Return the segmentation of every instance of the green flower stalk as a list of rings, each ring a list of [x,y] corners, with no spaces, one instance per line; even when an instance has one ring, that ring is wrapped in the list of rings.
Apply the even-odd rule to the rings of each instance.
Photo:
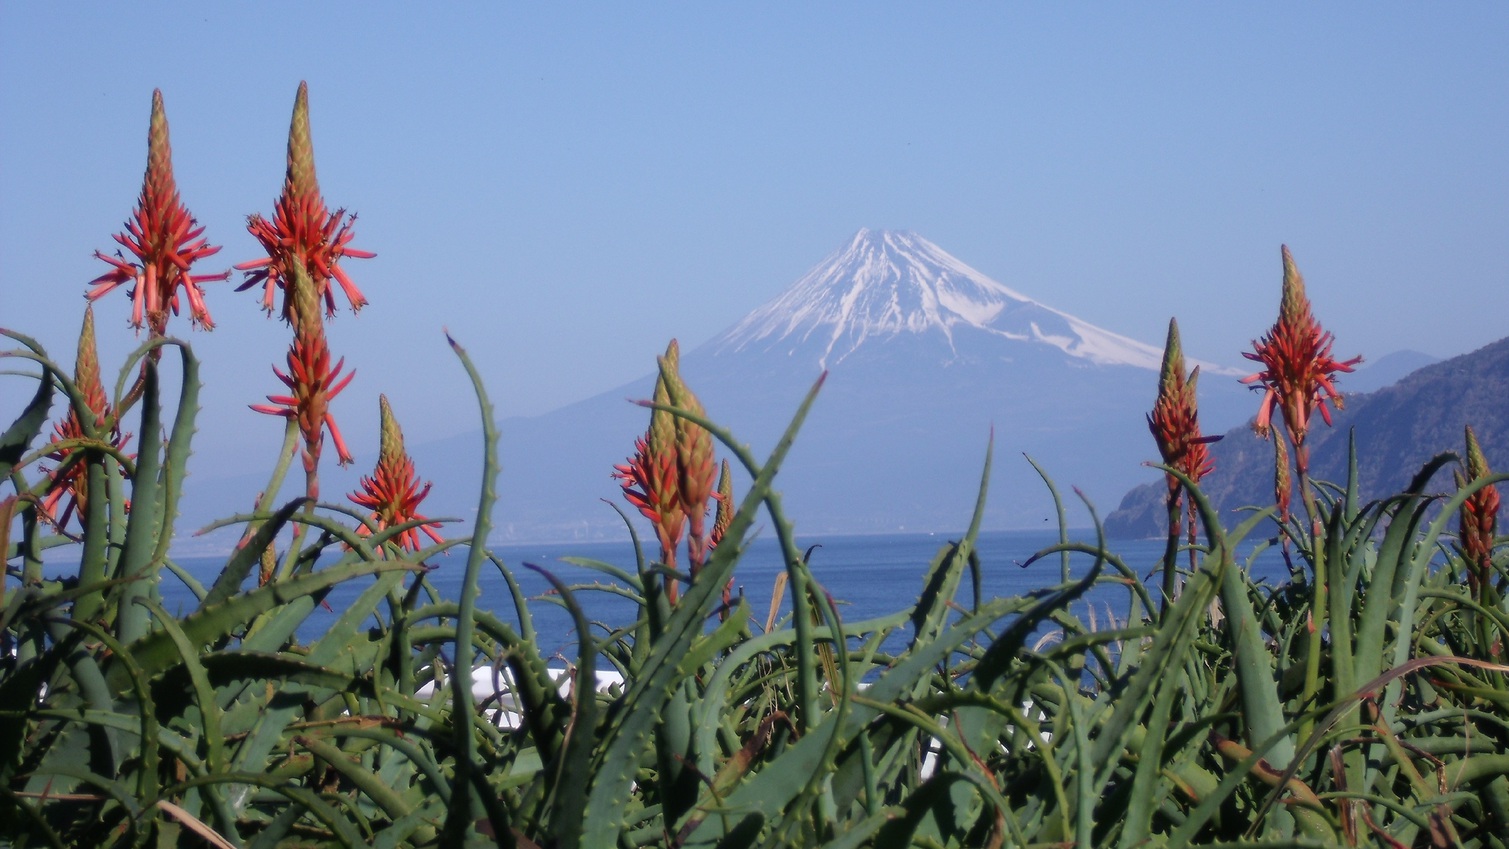
[[[1273,439],[1275,476],[1274,483],[1274,497],[1281,523],[1287,523],[1290,512],[1292,492],[1291,462],[1286,440],[1279,438]],[[1283,541],[1287,545],[1288,540],[1286,536]]]
[[[174,175],[168,124],[160,90],[154,90],[148,136],[148,162],[136,210],[125,224],[125,232],[114,235],[115,240],[131,254],[130,259],[117,251],[113,257],[96,250],[95,256],[113,267],[110,271],[93,280],[86,296],[92,302],[123,284],[129,284],[133,307],[130,325],[139,329],[145,325],[153,336],[165,335],[169,312],[180,313],[180,296],[188,302],[192,324],[207,331],[214,325],[204,300],[203,281],[228,279],[230,272],[198,276],[191,271],[193,263],[219,252],[220,247],[209,245],[201,228],[181,200]]]
[[[734,499],[730,463],[726,459],[721,462],[721,468],[716,491],[713,496],[717,501],[713,526],[709,538],[709,547],[715,549],[721,542],[726,532],[731,525],[736,506]]]

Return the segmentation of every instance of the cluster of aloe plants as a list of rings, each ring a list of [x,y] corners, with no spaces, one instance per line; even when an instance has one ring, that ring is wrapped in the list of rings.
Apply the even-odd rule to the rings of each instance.
[[[143,340],[106,391],[88,316],[71,373],[29,337],[4,329],[23,412],[0,435],[0,546],[6,565],[0,620],[0,844],[66,846],[956,846],[1201,844],[1506,846],[1509,836],[1509,666],[1504,665],[1506,563],[1496,535],[1497,483],[1469,430],[1454,493],[1425,490],[1451,456],[1432,458],[1404,493],[1364,503],[1354,476],[1336,485],[1309,480],[1305,434],[1312,414],[1340,401],[1332,379],[1352,364],[1334,360],[1286,249],[1281,317],[1251,356],[1263,364],[1260,427],[1275,443],[1275,505],[1228,529],[1197,486],[1210,461],[1174,325],[1150,425],[1168,477],[1169,540],[1159,563],[1125,562],[1100,539],[1059,542],[1035,558],[1058,566],[1058,581],[1021,597],[981,598],[977,544],[990,459],[965,531],[919,569],[913,604],[872,621],[847,622],[808,569],[778,497],[777,472],[822,384],[813,387],[770,457],[757,458],[711,420],[679,375],[675,344],[662,359],[647,432],[616,476],[660,544],[628,565],[579,560],[602,580],[528,600],[509,565],[486,549],[497,472],[492,408],[463,351],[482,409],[484,483],[471,533],[447,540],[417,508],[425,495],[385,398],[379,464],[346,505],[321,501],[318,474],[325,437],[348,459],[329,404],[351,379],[331,354],[321,324],[339,286],[355,309],[365,303],[340,261],[371,256],[350,246],[352,218],[327,210],[315,176],[304,88],[295,109],[284,189],[272,218],[249,221],[268,257],[238,266],[293,332],[281,394],[255,409],[286,418],[286,439],[263,496],[230,523],[243,535],[208,586],[173,562],[171,545],[198,405],[198,360],[167,328],[183,298],[196,325],[211,326],[195,263],[215,253],[177,196],[161,99],[155,96],[141,205],[91,297],[130,284]],[[758,525],[776,534],[786,567],[765,610],[727,590]],[[575,622],[577,653],[565,671],[547,666],[529,612],[535,603],[563,604]],[[445,598],[429,580],[425,561],[450,548],[467,552],[460,598]],[[630,622],[589,622],[578,596],[609,591],[636,603]],[[1277,587],[1254,581],[1238,550],[1278,548],[1291,578]],[[1098,585],[1124,589],[1125,605],[1108,627],[1076,604]],[[335,586],[357,595],[311,638],[303,626]],[[161,586],[183,581],[198,601],[181,616],[163,609]],[[496,568],[512,597],[479,607],[480,574]],[[753,483],[738,497],[714,455],[718,443]],[[295,455],[306,473],[299,497],[277,500]],[[42,557],[56,547],[77,566],[50,578]],[[478,700],[477,670],[496,686]]]

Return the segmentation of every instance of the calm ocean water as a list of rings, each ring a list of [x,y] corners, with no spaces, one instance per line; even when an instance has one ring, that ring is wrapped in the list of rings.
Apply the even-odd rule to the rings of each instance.
[[[809,560],[814,574],[837,602],[844,621],[857,622],[901,610],[917,601],[928,565],[950,538],[946,535],[894,534],[885,535],[801,537],[797,541],[802,548],[817,545]],[[522,564],[540,566],[570,584],[601,583],[611,580],[600,573],[562,561],[566,556],[603,561],[633,572],[633,549],[627,541],[496,546],[495,550],[533,599],[529,605],[545,651],[567,657],[575,655],[575,640],[570,618],[558,605],[542,597],[550,587],[545,578]],[[1019,595],[1059,583],[1062,561],[1056,554],[1023,567],[1032,554],[1058,541],[1055,533],[1010,531],[981,533],[977,543],[982,573],[982,593],[986,598]],[[784,569],[774,537],[756,539],[734,573],[735,591],[744,593],[757,620],[764,621],[777,574]],[[576,595],[591,619],[614,625],[627,624],[635,609],[631,603],[610,593],[583,590]],[[478,604],[510,624],[517,619],[507,587],[495,566],[484,564]],[[1164,551],[1162,540],[1117,541],[1107,545],[1144,578],[1152,571]],[[1100,622],[1126,615],[1128,591],[1112,586],[1099,586],[1075,610],[1083,617],[1089,604]],[[458,598],[465,565],[464,551],[433,559],[431,579],[446,598]],[[195,607],[194,597],[180,581],[168,574],[162,592],[169,611],[187,612]],[[1287,573],[1281,561],[1272,551],[1260,555],[1252,566],[1255,575],[1276,584]],[[179,562],[206,585],[216,577],[224,558],[186,558]],[[327,599],[332,610],[339,610],[366,586],[359,582],[335,589]],[[335,613],[318,609],[301,632],[306,640],[315,637]],[[1077,554],[1071,558],[1071,574],[1082,576],[1092,563],[1091,557]],[[967,579],[957,600],[968,605],[973,598]],[[1071,540],[1094,542],[1089,532],[1070,535]]]

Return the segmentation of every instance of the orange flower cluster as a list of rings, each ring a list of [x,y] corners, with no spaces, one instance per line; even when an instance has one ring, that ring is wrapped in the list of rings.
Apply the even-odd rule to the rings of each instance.
[[[731,521],[731,485],[725,463],[723,478],[716,483],[718,468],[713,455],[712,438],[704,427],[664,409],[654,409],[646,436],[636,439],[635,452],[625,464],[615,466],[613,477],[619,480],[626,499],[651,521],[661,548],[661,562],[674,570],[682,533],[687,533],[687,555],[693,579]],[[705,414],[701,404],[679,376],[679,345],[673,339],[664,356],[659,358],[659,372],[652,401],[656,406],[676,408],[700,417]],[[719,504],[710,534],[707,525],[707,515],[712,500]],[[674,602],[677,592],[674,583],[668,585],[667,596]]]
[[[1219,440],[1220,436],[1201,436],[1195,392],[1200,371],[1197,365],[1186,377],[1184,359],[1176,321],[1171,318],[1160,377],[1158,396],[1152,411],[1148,416],[1148,425],[1154,437],[1165,465],[1177,469],[1196,483],[1214,468],[1207,445]],[[1167,475],[1170,498],[1176,494],[1180,484],[1174,476]]]
[[[354,313],[368,302],[339,264],[342,258],[373,258],[374,253],[349,247],[356,215],[347,216],[343,208],[330,213],[320,191],[315,169],[309,120],[307,83],[299,84],[288,143],[286,179],[271,221],[255,213],[248,218],[248,228],[269,256],[234,266],[247,274],[237,291],[243,291],[260,283],[264,288],[262,303],[267,312],[273,311],[276,289],[284,292],[282,318],[294,325],[291,270],[295,265],[306,269],[325,305],[326,315],[333,316],[336,308],[331,281],[340,286]]]
[[[1362,361],[1361,356],[1340,362],[1331,356],[1333,338],[1313,316],[1303,280],[1286,245],[1282,246],[1283,288],[1279,318],[1263,338],[1254,342],[1254,352],[1244,352],[1244,357],[1262,364],[1264,370],[1242,379],[1245,384],[1260,384],[1265,391],[1255,426],[1260,435],[1267,435],[1275,409],[1282,411],[1285,425],[1296,447],[1303,444],[1312,413],[1318,410],[1328,426],[1332,420],[1326,401],[1340,410],[1345,402],[1335,387],[1334,374],[1353,372],[1353,367]]]
[[[1335,374],[1351,372],[1361,356],[1338,362],[1331,354],[1334,338],[1314,319],[1304,282],[1286,245],[1281,248],[1283,279],[1280,315],[1272,327],[1245,357],[1264,365],[1262,371],[1242,379],[1243,383],[1260,385],[1265,392],[1254,427],[1263,438],[1270,435],[1274,410],[1281,411],[1287,436],[1293,447],[1293,461],[1305,509],[1314,526],[1317,522],[1308,474],[1308,447],[1305,442],[1312,415],[1317,409],[1328,426],[1333,422],[1328,403],[1340,411],[1345,403],[1335,386]],[[1280,523],[1287,523],[1289,516],[1290,485],[1288,452],[1282,444],[1275,448],[1275,491]]]
[[[343,466],[353,460],[330,409],[331,402],[354,378],[330,352],[323,321],[335,313],[335,289],[338,285],[355,313],[368,302],[340,264],[347,258],[372,258],[375,253],[351,247],[355,215],[327,208],[316,175],[310,127],[307,84],[299,83],[289,131],[285,180],[270,220],[253,213],[246,226],[267,256],[234,266],[246,275],[237,291],[263,286],[262,307],[272,313],[278,292],[282,293],[280,316],[294,329],[285,369],[272,368],[288,393],[267,396],[268,403],[252,405],[252,410],[293,420],[301,434],[307,496],[319,498],[318,465],[327,431]],[[178,313],[181,296],[187,299],[194,324],[207,329],[214,327],[203,297],[202,280],[229,278],[230,271],[211,276],[190,274],[191,264],[220,250],[201,237],[203,232],[181,202],[173,175],[167,123],[161,92],[154,92],[148,140],[148,165],[136,213],[116,240],[133,254],[136,261],[96,254],[114,268],[92,282],[86,297],[93,301],[121,284],[132,283],[133,325],[163,336],[169,311]],[[421,486],[386,397],[381,397],[382,449],[374,471],[349,498],[370,511],[378,529],[419,522],[397,535],[398,545],[418,551],[421,532],[439,543],[438,525],[416,511],[431,487]],[[43,500],[44,513],[60,527],[86,504],[87,469],[83,464],[61,465],[77,447],[60,448],[49,457],[60,462]],[[99,377],[91,310],[81,334],[77,383],[95,417],[91,430],[111,420],[111,443],[119,448],[126,443],[115,426]],[[84,425],[73,410],[55,429],[55,441],[75,440],[88,436]],[[66,496],[70,500],[60,517],[57,508]]]
[[[327,429],[336,448],[339,464],[346,465],[353,461],[329,407],[330,401],[348,385],[354,376],[354,371],[341,375],[344,359],[331,363],[331,355],[323,333],[297,332],[287,355],[287,372],[273,366],[274,373],[291,394],[266,396],[270,403],[249,405],[255,411],[293,419],[298,423],[304,442],[303,456],[306,472],[312,472],[317,468],[323,445],[323,434]],[[312,498],[318,498],[317,488],[307,494]]]
[[[1473,598],[1481,600],[1492,571],[1492,555],[1496,534],[1496,521],[1500,503],[1500,496],[1496,485],[1490,484],[1479,489],[1465,500],[1459,511],[1459,536],[1462,553],[1467,565],[1467,575]],[[1466,444],[1465,474],[1461,471],[1454,473],[1458,488],[1492,473],[1472,429],[1469,425],[1465,430]]]
[[[113,257],[96,250],[95,255],[112,266],[112,270],[93,280],[86,297],[94,301],[120,285],[130,283],[133,306],[131,325],[139,329],[145,324],[153,336],[165,335],[169,309],[176,315],[180,309],[180,294],[187,299],[193,324],[204,329],[213,329],[213,322],[203,298],[202,281],[227,279],[230,271],[209,275],[193,275],[190,268],[195,262],[218,252],[221,247],[209,245],[195,219],[181,201],[173,171],[167,119],[160,90],[154,90],[148,138],[148,162],[137,207],[131,219],[125,223],[126,232],[114,235],[115,240],[133,255],[134,262],[117,252]]]
[[[402,432],[385,395],[380,395],[381,448],[373,476],[361,478],[358,491],[347,495],[351,501],[372,511],[371,518],[380,530],[418,520],[420,525],[403,530],[397,537],[400,546],[416,552],[421,548],[420,530],[438,543],[443,541],[436,531],[440,524],[429,520],[418,512],[418,506],[430,492],[431,484],[426,483],[421,487],[412,460],[406,452]],[[363,536],[370,534],[366,525],[357,530]]]
[[[78,344],[74,382],[84,397],[92,421],[87,429],[76,408],[70,405],[66,418],[55,424],[52,441],[56,443],[87,438],[90,430],[109,424],[108,442],[115,448],[124,449],[129,440],[129,434],[122,434],[111,413],[111,409],[100,376],[92,307],[87,307]],[[81,522],[88,503],[88,466],[81,462],[66,467],[66,460],[81,448],[61,447],[47,455],[59,465],[49,470],[50,480],[42,499],[41,512],[60,532],[72,516],[77,515]]]

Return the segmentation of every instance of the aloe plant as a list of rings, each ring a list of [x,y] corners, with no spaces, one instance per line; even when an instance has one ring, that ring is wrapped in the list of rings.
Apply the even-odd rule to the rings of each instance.
[[[551,596],[526,599],[516,569],[487,548],[498,477],[497,428],[482,378],[459,345],[451,343],[473,385],[483,428],[477,523],[451,540],[419,509],[425,493],[385,396],[379,463],[346,505],[321,500],[318,473],[325,438],[347,457],[330,405],[351,379],[324,339],[322,314],[340,287],[355,309],[366,302],[339,264],[371,254],[350,247],[352,218],[327,208],[314,176],[306,87],[300,86],[289,136],[288,172],[274,216],[250,224],[269,257],[239,266],[293,329],[284,394],[260,408],[288,420],[264,499],[214,525],[240,528],[242,537],[207,584],[173,562],[171,544],[198,411],[199,360],[167,327],[180,296],[198,327],[212,326],[193,263],[215,253],[177,196],[161,95],[154,95],[147,172],[137,210],[91,297],[131,284],[133,319],[148,335],[120,366],[107,393],[87,317],[72,374],[31,338],[6,329],[5,378],[25,401],[0,436],[0,545],[6,564],[0,619],[0,841],[10,846],[826,846],[1449,845],[1505,847],[1509,826],[1509,671],[1504,662],[1509,564],[1495,537],[1498,483],[1471,432],[1453,493],[1428,488],[1454,455],[1432,458],[1400,494],[1364,503],[1355,469],[1338,485],[1310,480],[1303,436],[1310,414],[1338,401],[1329,337],[1314,320],[1287,250],[1281,320],[1259,345],[1265,426],[1279,412],[1275,502],[1228,529],[1198,485],[1210,464],[1173,324],[1152,426],[1169,486],[1169,545],[1155,564],[1118,557],[1097,527],[1076,540],[1056,486],[1041,474],[1060,519],[1058,542],[1033,557],[1059,561],[1057,582],[1014,598],[982,598],[979,544],[994,445],[987,448],[973,513],[918,573],[912,602],[868,621],[847,622],[811,570],[780,499],[780,471],[823,382],[811,389],[769,457],[758,458],[715,422],[679,374],[675,342],[661,359],[648,430],[616,477],[659,545],[647,553],[627,512],[633,564],[574,560],[595,576],[572,586],[547,573]],[[776,535],[784,567],[764,611],[727,591],[758,526]],[[559,604],[570,614],[577,644],[566,670],[546,664],[531,608]],[[1261,584],[1238,556],[1255,541],[1289,558],[1291,580]],[[447,599],[428,578],[427,560],[465,548],[460,596]],[[627,622],[590,622],[580,597],[605,591],[633,603]],[[307,623],[333,589],[350,586],[355,599],[314,628]],[[1125,593],[1109,624],[1083,604],[1094,589]],[[183,581],[197,602],[182,614],[163,608],[163,585]],[[510,590],[502,602],[481,603],[481,574],[494,568]],[[306,471],[300,496],[276,501],[296,453]],[[43,555],[64,547],[76,568],[48,578]],[[1293,470],[1305,515],[1287,512]],[[736,498],[729,461],[752,481]]]

